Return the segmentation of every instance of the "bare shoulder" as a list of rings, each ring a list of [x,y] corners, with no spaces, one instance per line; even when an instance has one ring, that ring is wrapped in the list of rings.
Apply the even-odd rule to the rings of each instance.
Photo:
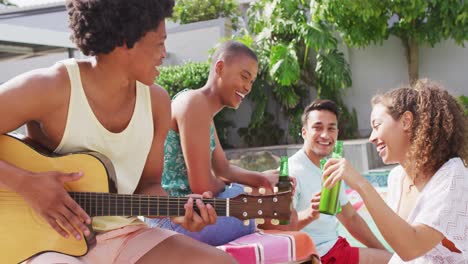
[[[211,117],[209,105],[205,96],[202,95],[199,91],[195,90],[191,90],[179,95],[172,103],[172,107],[173,115],[177,120],[183,119],[189,117],[197,117],[197,121],[198,120],[203,117],[206,117],[206,121],[211,120],[210,116]]]
[[[50,67],[34,70],[20,75],[8,81],[0,86],[0,104],[5,107],[0,109],[0,114],[8,108],[12,109],[21,106],[18,110],[18,115],[27,115],[22,118],[35,119],[39,119],[42,115],[55,110],[69,101],[65,100],[69,97],[70,83],[66,68],[61,64],[56,64]]]
[[[46,68],[42,68],[30,71],[17,76],[8,81],[2,85],[0,91],[3,92],[13,90],[26,90],[30,92],[39,94],[45,92],[59,92],[64,85],[67,84],[69,85],[69,80],[67,71],[65,67],[61,64],[54,64],[53,66]],[[46,95],[50,97],[50,94]]]
[[[170,108],[171,101],[168,93],[165,89],[160,86],[156,84],[152,84],[154,85],[149,86],[151,97],[151,99],[153,110],[158,110],[156,111],[166,110],[167,108],[171,109]]]
[[[161,124],[167,124],[167,127],[169,127],[171,116],[171,101],[169,95],[165,89],[158,85],[154,84],[149,87],[151,98],[152,109],[153,119],[156,124],[159,125],[154,127],[161,127]]]

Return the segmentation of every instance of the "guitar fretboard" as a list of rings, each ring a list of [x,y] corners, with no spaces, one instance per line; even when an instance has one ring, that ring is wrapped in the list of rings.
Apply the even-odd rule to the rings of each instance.
[[[132,194],[96,193],[94,192],[70,192],[70,196],[91,216],[166,216],[183,216],[185,212],[184,206],[189,197],[177,197],[155,196]],[[214,208],[218,216],[228,216],[229,210],[229,199],[210,199],[202,198],[204,204],[210,203]],[[198,213],[198,209],[194,203],[194,208]]]

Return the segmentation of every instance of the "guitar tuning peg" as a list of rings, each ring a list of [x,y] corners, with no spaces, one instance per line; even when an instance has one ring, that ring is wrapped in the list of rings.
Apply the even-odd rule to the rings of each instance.
[[[249,220],[244,220],[243,222],[244,226],[249,226],[250,222]]]
[[[244,188],[244,192],[250,194],[252,193],[253,189],[251,187],[245,186]]]
[[[272,225],[279,225],[280,221],[277,219],[271,219],[271,221],[270,221]]]
[[[266,193],[266,189],[262,187],[258,189],[259,193],[262,195],[264,195]]]
[[[262,218],[256,218],[255,221],[256,224],[264,224],[265,222],[266,221]]]
[[[279,190],[277,186],[276,185],[273,189],[273,191],[275,194],[278,193]]]

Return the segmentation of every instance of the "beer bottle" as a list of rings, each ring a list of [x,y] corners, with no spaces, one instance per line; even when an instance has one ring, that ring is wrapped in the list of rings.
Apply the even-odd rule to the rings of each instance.
[[[279,192],[283,192],[290,191],[292,186],[291,187],[291,183],[289,179],[288,160],[288,156],[282,156],[280,159],[280,169],[278,182],[277,186]],[[289,221],[285,220],[281,220],[283,221],[280,221],[280,225],[284,225],[289,224]]]
[[[280,168],[278,184],[278,191],[280,192],[287,191],[291,190],[291,184],[289,178],[288,161],[288,157],[286,156],[282,156],[280,159]]]
[[[340,211],[339,198],[340,191],[341,185],[341,180],[330,189],[322,187],[322,189],[319,207],[319,212],[324,214],[333,215]],[[343,151],[343,141],[337,141],[334,148],[331,158],[341,158]],[[320,160],[321,169],[323,172],[323,167],[327,160],[327,159]],[[328,177],[327,175],[324,180]]]

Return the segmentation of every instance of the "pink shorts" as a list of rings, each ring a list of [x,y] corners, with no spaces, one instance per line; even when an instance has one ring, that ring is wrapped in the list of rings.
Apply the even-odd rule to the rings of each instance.
[[[131,225],[118,229],[96,235],[96,244],[84,257],[75,257],[53,252],[48,252],[34,257],[27,261],[28,264],[49,263],[68,263],[73,264],[96,263],[134,263],[162,241],[176,233],[169,230],[148,227],[147,225],[142,224],[140,225]]]
[[[345,238],[339,236],[338,240],[329,252],[322,257],[321,258],[321,262],[324,264],[359,264],[359,247],[351,247]]]

